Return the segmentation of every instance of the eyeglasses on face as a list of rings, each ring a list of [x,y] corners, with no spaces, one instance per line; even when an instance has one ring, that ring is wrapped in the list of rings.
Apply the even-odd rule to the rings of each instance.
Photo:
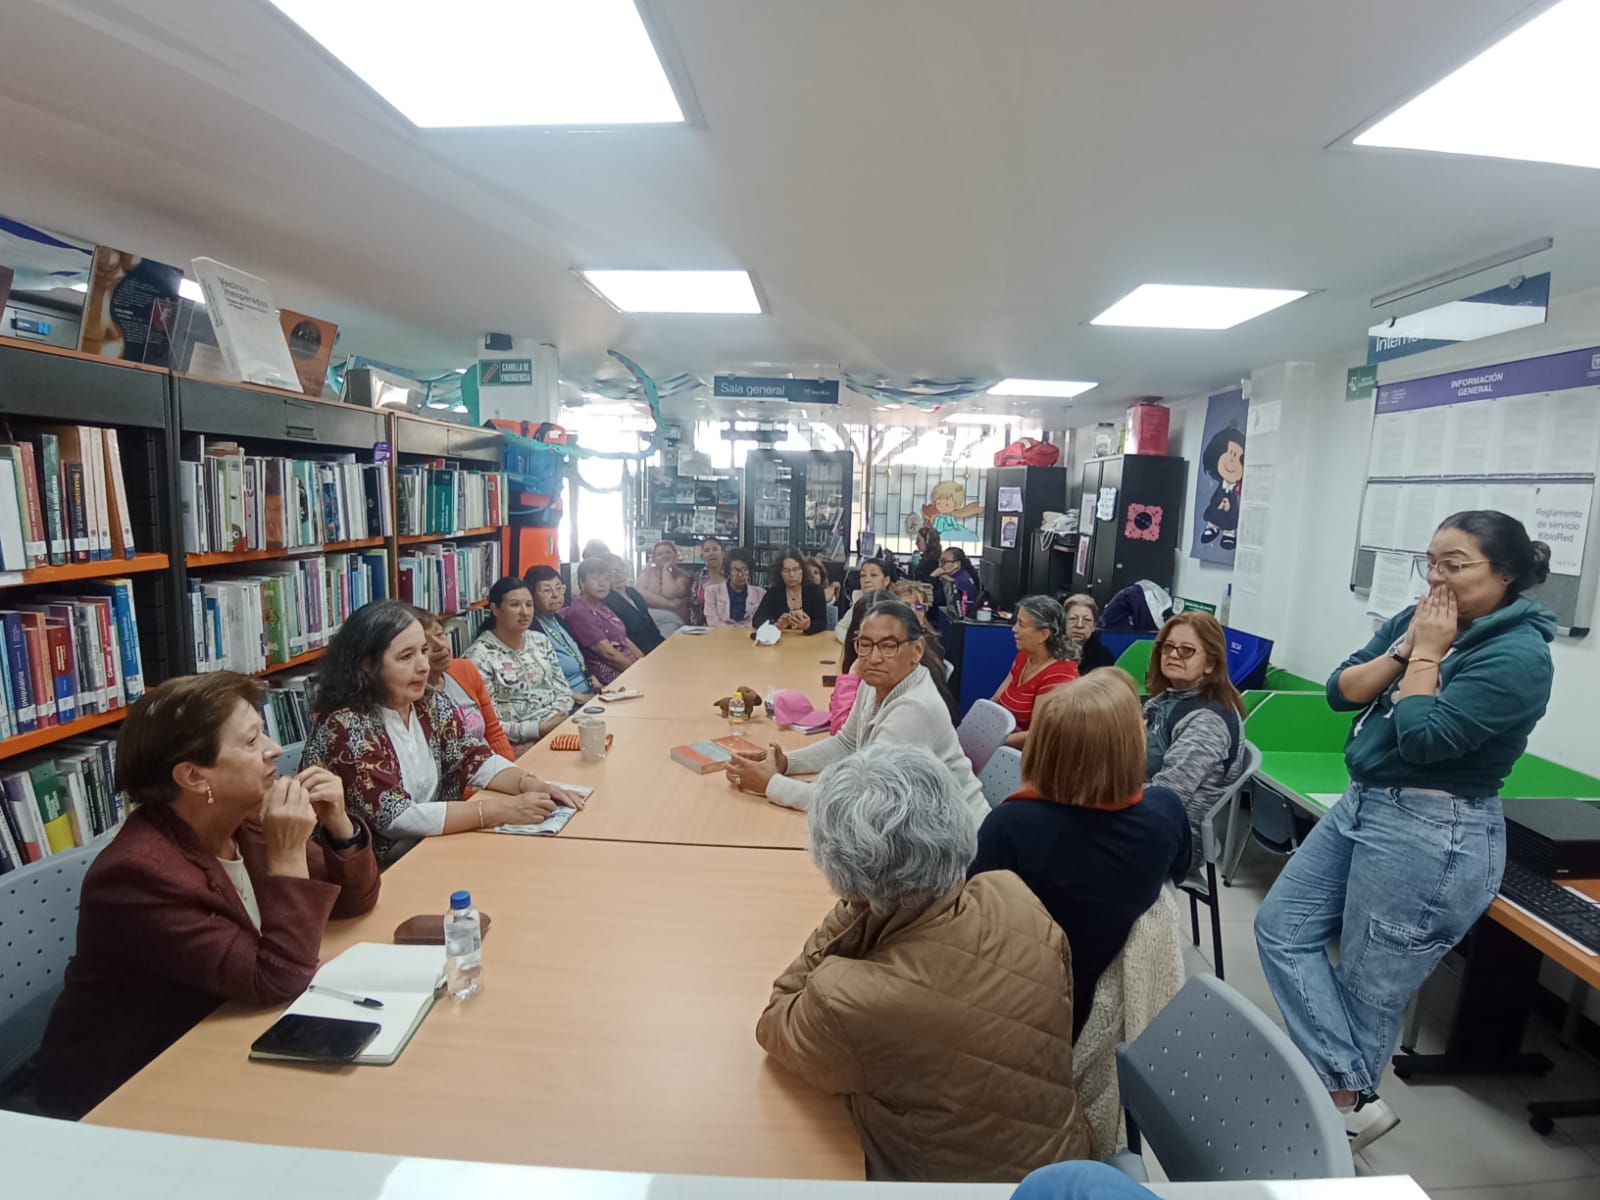
[[[1176,657],[1179,661],[1186,662],[1192,659],[1198,651],[1198,646],[1167,642],[1160,647],[1160,653],[1162,657]]]
[[[1416,569],[1425,576],[1436,569],[1445,578],[1454,578],[1469,567],[1488,563],[1487,559],[1471,560],[1449,559],[1438,559],[1430,554],[1420,554],[1413,556]]]
[[[906,643],[902,640],[892,638],[873,641],[857,637],[854,642],[859,658],[870,658],[877,654],[885,658],[895,656]]]

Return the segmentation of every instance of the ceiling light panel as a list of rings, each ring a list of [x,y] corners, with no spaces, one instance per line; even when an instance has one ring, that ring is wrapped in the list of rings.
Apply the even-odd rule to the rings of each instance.
[[[741,270],[583,270],[578,273],[582,279],[614,307],[625,313],[688,314],[760,314],[763,310],[748,272]]]
[[[989,395],[1053,398],[1072,398],[1099,386],[1095,381],[1006,378],[987,390]]]
[[[416,126],[427,128],[503,126],[599,126],[682,123],[685,116],[633,0],[336,0],[270,0],[274,5]]]
[[[1354,145],[1491,157],[1600,168],[1600,78],[1594,67],[1595,48],[1600,39],[1600,0],[1563,0],[1517,29],[1478,56],[1354,138]]]
[[[1160,284],[1143,284],[1093,319],[1093,325],[1216,330],[1228,329],[1305,296],[1305,290],[1295,290]]]

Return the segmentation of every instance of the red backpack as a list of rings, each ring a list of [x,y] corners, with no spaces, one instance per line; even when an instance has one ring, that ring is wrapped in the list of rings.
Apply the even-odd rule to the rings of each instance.
[[[1060,459],[1060,451],[1057,446],[1031,438],[1021,438],[1011,443],[995,454],[994,463],[995,467],[1027,466],[1054,467]]]

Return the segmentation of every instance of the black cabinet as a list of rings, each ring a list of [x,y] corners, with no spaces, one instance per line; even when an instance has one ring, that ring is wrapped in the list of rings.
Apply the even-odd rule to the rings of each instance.
[[[1087,534],[1087,547],[1080,545],[1074,590],[1090,593],[1103,607],[1116,592],[1145,578],[1170,590],[1173,583],[1187,473],[1184,459],[1176,456],[1130,455],[1089,459],[1083,466],[1082,498],[1094,519],[1080,530],[1080,539]],[[1100,497],[1108,491],[1114,494],[1109,519],[1100,519]]]
[[[853,456],[849,451],[825,452],[752,451],[747,458],[745,472],[745,548],[754,556],[758,572],[764,572],[782,548],[792,545],[806,555],[842,559],[851,542],[851,498],[853,494]]]
[[[1022,596],[1046,590],[1046,582],[1033,582],[1031,548],[1047,511],[1060,512],[1067,510],[1068,472],[1065,467],[1007,467],[990,469],[986,478],[984,541],[979,583],[995,607],[1008,612]]]

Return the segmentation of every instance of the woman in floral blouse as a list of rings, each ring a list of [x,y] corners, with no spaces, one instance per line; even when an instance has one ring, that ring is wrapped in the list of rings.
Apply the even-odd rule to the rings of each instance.
[[[466,732],[454,703],[441,691],[428,687],[430,667],[423,627],[411,606],[392,598],[363,605],[336,633],[319,665],[316,691],[317,719],[303,752],[302,765],[326,767],[344,785],[346,806],[370,822],[380,863],[394,860],[423,837],[543,820],[558,805],[582,807],[581,801],[493,753],[482,738]],[[469,801],[460,800],[466,787],[479,788]]]
[[[493,585],[488,596],[495,623],[468,648],[465,657],[477,667],[488,687],[501,724],[519,754],[564,721],[576,703],[548,637],[533,628],[534,600],[528,584],[516,577],[504,577]]]

